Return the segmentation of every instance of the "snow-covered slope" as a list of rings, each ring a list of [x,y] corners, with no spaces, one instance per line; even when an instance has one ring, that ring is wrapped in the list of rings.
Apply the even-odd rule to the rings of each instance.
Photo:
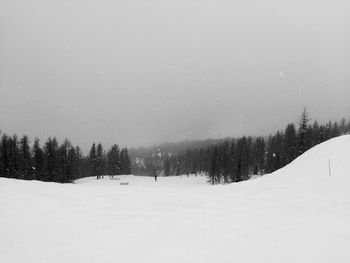
[[[156,184],[153,178],[130,176],[121,176],[119,180],[96,180],[92,178],[82,179],[71,185],[13,180],[0,178],[0,262],[167,262],[341,262],[350,262],[350,135],[333,139],[310,150],[286,167],[272,174],[256,179],[236,184],[213,186],[205,184],[206,177],[180,177],[160,178]],[[332,176],[328,172],[328,160],[330,160]],[[129,182],[128,186],[121,186],[119,182]]]
[[[338,179],[348,179],[350,172],[350,135],[345,135],[330,140],[314,147],[295,160],[290,164],[274,173],[278,176],[290,176],[294,177],[298,180],[321,180],[330,176],[329,167],[330,166],[332,176]]]

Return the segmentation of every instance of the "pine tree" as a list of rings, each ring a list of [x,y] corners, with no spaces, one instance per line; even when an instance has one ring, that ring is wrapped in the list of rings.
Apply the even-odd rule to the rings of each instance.
[[[56,138],[52,138],[51,140],[50,136],[45,144],[45,170],[43,178],[44,181],[57,182],[59,181],[58,166],[58,157],[57,159],[58,151],[58,144]]]
[[[9,164],[9,144],[8,140],[10,139],[8,137],[5,133],[1,138],[1,160],[2,160],[0,168],[0,175],[4,177],[10,177]]]
[[[14,178],[18,179],[21,178],[20,172],[19,169],[19,158],[18,140],[16,135],[12,135],[14,136],[8,138],[8,148],[7,146],[8,154],[8,161],[9,167],[8,165],[9,176],[10,178]]]
[[[74,147],[70,146],[70,147],[68,150],[68,166],[67,173],[66,182],[72,182],[76,177],[76,175],[78,167],[76,152]]]
[[[238,140],[237,145],[237,169],[236,167],[237,173],[236,180],[239,181],[246,180],[248,179],[249,171],[249,164],[250,152],[249,145],[247,141],[247,138],[245,136]]]
[[[311,145],[312,147],[320,143],[320,129],[319,125],[317,121],[315,121],[312,127],[311,132],[312,133],[311,136],[312,140]]]
[[[44,180],[46,181],[53,182],[57,182],[59,181],[58,166],[58,157],[57,159],[58,151],[58,144],[56,138],[51,139],[50,137],[45,144],[45,165]]]
[[[346,119],[344,118],[342,118],[340,122],[339,129],[340,135],[342,135],[346,134],[347,130],[346,132]]]
[[[220,183],[220,173],[219,168],[220,170],[219,163],[219,157],[220,159],[219,153],[218,146],[215,145],[211,161],[211,165],[209,175],[209,180],[212,185],[217,184],[215,183]]]
[[[221,149],[221,167],[222,165],[221,172],[222,170],[221,175],[222,173],[224,183],[228,183],[229,182],[230,174],[230,145],[228,140],[227,140],[222,144]]]
[[[265,155],[265,145],[264,138],[260,137],[258,137],[253,144],[252,149],[253,147],[253,154],[252,152],[253,158],[252,156],[253,160],[252,166],[253,168],[253,174],[263,174],[264,165]]]
[[[97,172],[97,164],[96,151],[96,147],[94,142],[91,148],[89,155],[90,171],[91,176],[97,176],[97,180],[98,179],[100,178]]]
[[[20,141],[20,146],[19,150],[20,162],[19,161],[20,169],[20,174],[21,174],[20,178],[27,180],[31,180],[32,178],[32,163],[30,151],[29,141],[27,136],[23,136],[21,140]]]
[[[84,161],[82,153],[79,146],[76,146],[75,149],[75,167],[73,173],[74,179],[78,179],[81,178],[82,175],[84,170]]]
[[[104,174],[105,170],[105,158],[102,145],[100,142],[97,146],[96,153],[97,171],[97,175],[100,177]]]
[[[305,106],[301,117],[299,122],[298,139],[298,154],[300,155],[304,153],[309,147],[308,142],[308,138],[307,138],[310,131],[309,128],[309,123],[310,119],[309,119],[307,111]]]
[[[234,138],[231,142],[229,152],[229,173],[230,181],[232,182],[236,182],[236,173],[237,175],[236,166],[236,151],[235,142]]]
[[[129,155],[128,150],[126,147],[124,152],[125,158],[124,156],[125,164],[125,173],[128,175],[132,174],[131,173],[131,163]]]
[[[108,152],[107,155],[107,171],[110,176],[119,175],[121,171],[120,162],[120,156],[119,149],[118,145],[114,144]]]
[[[33,148],[32,153],[33,151],[33,171],[33,179],[36,180],[44,180],[43,176],[44,164],[44,153],[42,149],[40,147],[39,140],[37,137],[34,142]]]
[[[129,157],[127,148],[123,148],[120,153],[121,172],[121,173],[126,175],[131,174],[131,164],[130,159]],[[153,168],[156,169],[156,165],[154,163]]]
[[[164,176],[170,176],[170,163],[169,156],[167,156],[164,162]]]
[[[291,124],[288,124],[285,130],[284,138],[283,143],[283,150],[285,157],[283,165],[285,165],[289,163],[295,159],[298,155],[298,140],[296,132],[295,126],[293,123],[289,123]]]

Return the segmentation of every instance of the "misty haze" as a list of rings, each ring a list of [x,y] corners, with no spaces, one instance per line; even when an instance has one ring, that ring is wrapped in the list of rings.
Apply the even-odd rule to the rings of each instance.
[[[218,1],[208,0],[135,0],[128,1],[84,0],[0,0],[0,262],[153,262],[350,262],[350,103],[350,2],[345,0],[280,0]]]

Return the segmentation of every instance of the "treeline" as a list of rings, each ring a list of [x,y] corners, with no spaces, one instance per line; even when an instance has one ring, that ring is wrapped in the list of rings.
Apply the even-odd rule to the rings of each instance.
[[[213,147],[213,154],[211,158],[211,166],[208,172],[209,179],[212,184],[232,182],[237,182],[249,179],[251,175],[262,175],[266,173],[271,173],[283,167],[314,146],[327,140],[350,132],[350,122],[346,123],[345,118],[341,121],[340,125],[336,122],[330,122],[324,125],[320,125],[316,120],[312,125],[305,109],[300,119],[298,126],[292,123],[288,124],[284,131],[279,131],[267,138],[259,137],[255,138],[245,137],[220,144]]]
[[[107,153],[105,153],[101,144],[100,143],[96,146],[94,142],[91,148],[88,159],[89,159],[91,165],[91,169],[90,176],[96,176],[98,180],[104,175],[127,175],[131,173],[131,164],[127,148],[119,149],[118,145],[114,145],[109,149]]]
[[[285,129],[267,137],[243,137],[236,139],[230,139],[218,140],[211,145],[198,148],[193,148],[177,151],[169,151],[169,147],[165,150],[162,146],[154,147],[150,151],[145,148],[131,150],[133,165],[133,173],[143,175],[151,175],[155,169],[158,174],[166,176],[173,175],[206,173],[208,175],[209,181],[213,184],[235,182],[249,179],[252,174],[261,175],[266,173],[270,173],[284,166],[292,161],[301,154],[315,145],[334,137],[350,132],[350,122],[343,119],[340,123],[336,122],[331,122],[321,125],[316,121],[311,123],[306,110],[304,110],[297,126],[291,122]]]
[[[24,135],[20,140],[16,135],[10,136],[1,133],[0,154],[0,177],[30,180],[39,180],[49,182],[70,183],[76,179],[88,176],[95,176],[98,178],[105,174],[115,175],[122,174],[131,174],[130,161],[127,148],[125,148],[120,151],[117,145],[112,146],[106,154],[100,142],[96,147],[94,142],[91,148],[89,156],[84,156],[78,145],[74,146],[66,139],[60,145],[56,138],[49,138],[41,147],[39,141],[36,137],[32,146],[27,136]]]

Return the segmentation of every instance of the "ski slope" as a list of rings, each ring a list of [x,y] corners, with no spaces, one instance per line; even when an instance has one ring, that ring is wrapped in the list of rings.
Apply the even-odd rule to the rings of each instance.
[[[283,169],[256,179],[235,184],[212,186],[206,183],[206,178],[201,176],[158,178],[157,184],[151,177],[120,176],[118,180],[86,178],[69,185],[31,181],[23,181],[0,178],[0,261],[5,263],[90,262],[148,262],[152,263],[211,262],[288,262],[329,262],[346,263],[350,261],[350,134],[326,142],[311,149]],[[331,164],[331,177],[329,173],[328,159]],[[119,185],[127,181],[130,185]]]

